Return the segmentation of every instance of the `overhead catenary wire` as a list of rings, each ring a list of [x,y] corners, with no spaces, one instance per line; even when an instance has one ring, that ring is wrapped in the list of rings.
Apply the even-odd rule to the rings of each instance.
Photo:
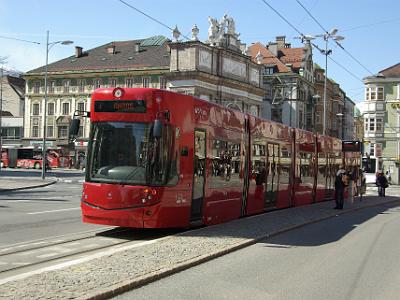
[[[40,44],[40,42],[33,41],[17,38],[4,36],[0,36],[0,38],[5,39],[14,40],[24,42],[35,44]]]
[[[389,23],[400,22],[400,18],[396,18],[392,19],[384,20],[372,23],[360,25],[350,28],[341,30],[341,32],[345,32],[359,29],[367,27],[371,27],[377,25],[385,24]]]
[[[116,0],[118,1],[130,8],[136,11],[150,19],[155,22],[170,30],[171,32],[175,30],[174,29],[162,22],[153,17],[139,9],[130,4],[125,1],[121,0]],[[187,36],[183,34],[181,34],[182,36],[188,40],[190,40],[191,39]]]
[[[336,44],[347,54],[355,61],[365,70],[372,75],[374,75],[373,72],[372,72],[366,67],[356,58],[347,50],[343,47],[344,46],[337,41],[338,40],[333,39]],[[330,35],[330,34],[322,25],[311,13],[301,2],[300,0],[296,0],[296,1],[306,12],[321,28],[329,37]]]
[[[266,1],[264,0],[260,0],[272,10],[282,19],[293,29],[302,37],[305,35],[302,33],[292,24],[281,14]]]
[[[290,26],[299,34],[301,38],[305,38],[305,35],[297,28],[292,24],[282,15],[274,8],[268,3],[264,0],[260,0],[271,9],[280,17]],[[363,82],[361,79],[351,72],[346,68],[342,65],[337,62],[331,58],[330,58],[333,62],[343,69],[358,80],[362,82]],[[316,45],[312,43],[311,44],[312,46],[317,49],[318,49],[322,54],[324,50],[321,49]],[[326,30],[322,27],[324,31]]]

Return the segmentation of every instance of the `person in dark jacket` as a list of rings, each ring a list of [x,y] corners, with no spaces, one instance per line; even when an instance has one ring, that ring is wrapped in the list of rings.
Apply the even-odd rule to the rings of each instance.
[[[376,180],[376,184],[378,187],[378,195],[381,196],[385,197],[385,188],[388,187],[388,181],[383,172],[379,172],[377,177]]]
[[[341,168],[337,171],[335,179],[335,199],[336,207],[335,205],[334,209],[343,209],[344,201],[344,190],[346,186],[344,182],[342,177],[346,175],[346,172],[343,166],[341,166]]]

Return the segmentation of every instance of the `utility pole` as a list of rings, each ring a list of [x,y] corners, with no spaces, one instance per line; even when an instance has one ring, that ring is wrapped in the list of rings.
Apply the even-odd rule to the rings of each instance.
[[[3,108],[2,110],[3,104],[3,87],[4,65],[5,61],[6,61],[4,57],[0,57],[1,68],[0,71],[0,172],[1,170],[2,149],[3,146],[2,141],[2,124]]]

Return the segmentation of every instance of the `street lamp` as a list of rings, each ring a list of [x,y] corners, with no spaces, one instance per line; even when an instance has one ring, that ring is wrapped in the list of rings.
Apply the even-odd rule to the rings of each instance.
[[[313,115],[313,131],[315,134],[316,130],[316,126],[315,122],[316,118],[316,103],[320,100],[321,96],[317,94],[312,96],[313,102],[313,107],[312,111]]]
[[[47,87],[48,65],[48,54],[50,50],[54,45],[59,44],[64,45],[68,45],[73,43],[73,41],[68,40],[52,42],[49,42],[49,31],[47,31],[46,50],[46,54],[45,75],[45,79],[44,83],[45,89],[44,101],[43,118],[43,131],[42,152],[42,172],[41,177],[44,181],[45,177],[46,167],[46,128],[47,130],[46,123],[47,100]]]
[[[324,55],[325,55],[325,70],[324,87],[323,110],[323,127],[322,134],[325,135],[326,133],[326,128],[327,94],[327,86],[328,62],[327,64],[328,57],[332,52],[332,50],[328,49],[328,43],[329,39],[335,40],[334,41],[339,45],[338,41],[344,40],[344,36],[337,35],[338,29],[334,28],[329,32],[323,33],[325,34],[313,35],[305,35],[300,38],[304,41],[305,40],[309,42],[314,39],[318,37],[322,37],[324,39],[325,43],[325,50],[322,49],[313,43],[311,44],[316,48]]]

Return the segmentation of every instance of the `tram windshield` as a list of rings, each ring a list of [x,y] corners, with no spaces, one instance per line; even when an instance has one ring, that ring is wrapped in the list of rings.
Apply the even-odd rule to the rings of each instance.
[[[171,158],[175,157],[171,154],[172,144],[171,131],[169,127],[165,126],[161,137],[153,137],[152,132],[152,124],[148,123],[104,122],[92,123],[91,136],[89,146],[88,176],[87,180],[93,182],[103,182],[136,185],[162,185],[167,184],[170,179],[175,176],[176,168],[171,167],[172,163]]]

